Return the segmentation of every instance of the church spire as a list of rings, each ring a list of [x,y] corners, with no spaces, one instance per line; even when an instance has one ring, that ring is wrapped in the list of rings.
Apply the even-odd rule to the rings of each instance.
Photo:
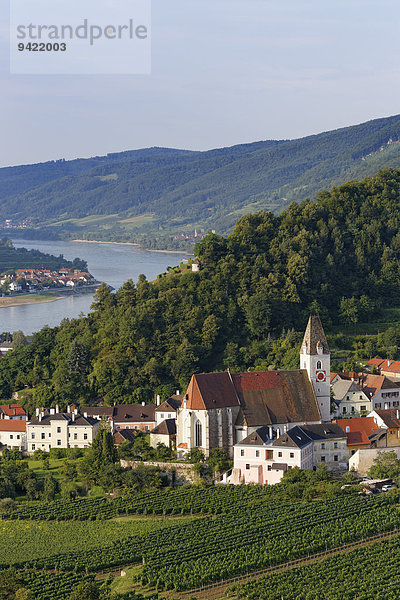
[[[317,315],[310,315],[302,344],[303,353],[309,355],[330,354],[329,348],[320,317]]]

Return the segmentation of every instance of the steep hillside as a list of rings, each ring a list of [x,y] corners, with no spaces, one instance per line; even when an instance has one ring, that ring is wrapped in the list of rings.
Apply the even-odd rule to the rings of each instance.
[[[86,237],[97,236],[106,239],[135,239],[140,234],[173,233],[196,228],[229,232],[240,215],[264,209],[278,213],[292,201],[300,201],[308,197],[313,198],[318,191],[354,179],[375,174],[382,167],[400,167],[400,115],[389,117],[296,140],[282,141],[264,141],[204,152],[193,152],[156,148],[127,152],[89,159],[0,169],[0,218],[32,219],[35,226],[51,226],[53,230]]]

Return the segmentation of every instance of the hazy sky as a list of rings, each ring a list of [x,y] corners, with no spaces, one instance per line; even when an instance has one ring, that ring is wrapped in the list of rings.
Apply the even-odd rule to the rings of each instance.
[[[125,76],[14,76],[9,74],[8,29],[8,1],[0,0],[0,166],[44,161],[49,159],[83,157],[149,146],[165,146],[196,149],[204,149],[263,139],[294,138],[393,114],[400,113],[400,1],[393,0],[152,0],[152,27],[153,55],[151,75]]]

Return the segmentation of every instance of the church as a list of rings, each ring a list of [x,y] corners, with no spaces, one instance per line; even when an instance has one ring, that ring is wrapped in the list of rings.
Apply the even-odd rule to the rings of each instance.
[[[275,440],[293,428],[306,425],[316,425],[330,421],[330,354],[325,334],[319,316],[310,316],[300,351],[300,370],[258,371],[242,373],[219,372],[193,375],[186,393],[177,412],[177,437],[176,441],[178,457],[183,458],[192,448],[199,448],[207,458],[212,448],[223,448],[233,458],[234,446],[262,427],[270,440]]]

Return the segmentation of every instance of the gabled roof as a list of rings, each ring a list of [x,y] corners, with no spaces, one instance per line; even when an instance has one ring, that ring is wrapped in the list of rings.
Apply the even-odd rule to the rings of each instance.
[[[26,413],[22,407],[18,404],[3,404],[1,405],[0,406],[0,413],[2,412],[6,415],[10,417],[17,416],[26,416]]]
[[[373,361],[382,360],[380,359],[373,359],[367,363],[369,364],[367,365],[374,366],[372,365],[377,366],[377,367],[381,372],[394,373],[399,373],[400,371],[400,361],[383,360],[378,364],[375,362],[371,362]]]
[[[379,429],[378,425],[374,421],[373,417],[361,417],[357,418],[341,419],[336,419],[335,422],[345,433],[347,438],[347,446],[368,445],[370,441],[369,436],[375,431]]]
[[[104,406],[85,406],[81,408],[81,410],[82,414],[86,413],[89,416],[105,416],[112,417],[114,413],[114,407]]]
[[[163,412],[174,411],[176,412],[178,408],[180,408],[181,405],[184,397],[183,395],[173,395],[162,403],[156,409],[157,412]]]
[[[2,419],[0,419],[0,431],[7,432],[25,432],[26,430],[26,421],[24,420]]]
[[[292,428],[275,440],[272,445],[275,447],[283,447],[302,448],[312,443],[312,440],[308,434],[305,427],[295,426],[297,427]]]
[[[150,434],[165,435],[171,436],[172,435],[176,435],[176,423],[175,419],[167,419],[163,421],[156,427],[150,432]]]
[[[155,414],[156,404],[150,404],[144,405],[140,404],[126,404],[122,405],[118,405],[114,407],[114,423],[146,423],[155,421]]]
[[[267,443],[271,441],[269,437],[269,428],[267,426],[261,427],[247,436],[236,445],[253,446],[263,446]]]
[[[303,340],[302,345],[302,349],[305,345],[307,355],[318,355],[318,347],[322,347],[322,354],[329,354],[329,349],[328,345],[320,317],[316,315],[311,315],[309,319]]]
[[[232,375],[228,372],[193,375],[187,391],[187,408],[193,410],[208,410],[229,407],[240,407],[237,424],[241,419],[242,424],[252,427],[292,422],[321,421],[320,413],[312,385],[305,370],[295,370],[293,371],[276,371],[236,373]]]
[[[124,442],[122,441],[127,441],[131,442],[134,440],[135,436],[135,431],[131,429],[122,429],[124,430],[119,430],[114,433],[113,435],[114,443],[117,444]]]
[[[388,409],[384,410],[376,410],[374,411],[382,420],[387,428],[400,428],[400,411],[397,409]]]
[[[93,426],[99,423],[98,419],[94,419],[91,417],[85,417],[79,414],[77,414],[74,419],[72,413],[57,413],[55,414],[45,414],[42,418],[38,417],[33,418],[29,423],[31,425],[50,425],[52,421],[67,421],[69,426]]]
[[[365,392],[359,384],[354,381],[350,379],[338,379],[332,384],[332,388],[335,399],[342,400],[348,394],[352,392],[361,393]]]
[[[319,440],[326,440],[340,438],[345,438],[346,435],[341,427],[335,423],[325,423],[321,424],[308,424],[301,427],[311,439],[316,441]]]

